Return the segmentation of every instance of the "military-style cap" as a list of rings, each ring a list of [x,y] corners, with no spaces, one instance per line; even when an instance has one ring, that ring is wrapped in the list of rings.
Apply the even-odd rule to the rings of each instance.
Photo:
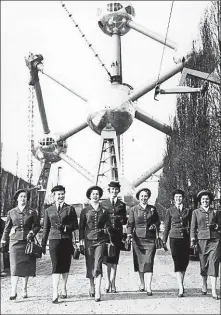
[[[103,193],[103,189],[100,187],[96,185],[89,187],[86,193],[87,198],[90,199],[90,197],[92,190],[98,190],[99,192],[100,197],[102,197]]]
[[[120,184],[118,181],[112,181],[108,184],[109,188],[112,187],[120,189],[121,185]]]
[[[176,194],[181,194],[184,199],[185,195],[185,194],[183,190],[179,189],[175,189],[172,193],[172,195],[173,199]]]
[[[147,188],[143,188],[139,190],[136,194],[136,197],[139,201],[139,196],[142,191],[144,191],[148,193],[148,198],[150,198],[151,194],[151,193],[150,189]]]
[[[51,190],[52,193],[58,191],[64,191],[65,193],[65,187],[61,185],[56,185],[58,186],[54,186]]]

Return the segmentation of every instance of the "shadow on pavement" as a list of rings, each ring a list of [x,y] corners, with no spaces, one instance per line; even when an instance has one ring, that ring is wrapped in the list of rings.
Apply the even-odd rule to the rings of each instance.
[[[170,298],[168,299],[174,298],[178,299],[177,295],[178,291],[173,289],[167,290],[154,290],[152,296],[147,296],[146,292],[126,291],[118,291],[117,293],[101,294],[101,303],[106,301],[117,300],[129,300],[146,299],[150,300],[151,299],[161,299]],[[75,302],[89,301],[94,302],[94,298],[89,297],[88,294],[81,294],[75,295],[73,294],[68,296],[66,300],[59,299],[59,303],[57,305],[62,304],[77,303]],[[209,290],[208,294],[203,296],[199,288],[191,288],[186,290],[183,299],[191,297],[194,298],[203,298],[203,299],[207,298],[211,299],[211,293]],[[47,302],[52,304],[52,299],[47,296],[31,296],[26,299],[18,299],[15,303],[25,303],[30,302],[35,303],[35,302],[39,303],[40,302],[47,303]],[[219,294],[221,292],[216,292]]]

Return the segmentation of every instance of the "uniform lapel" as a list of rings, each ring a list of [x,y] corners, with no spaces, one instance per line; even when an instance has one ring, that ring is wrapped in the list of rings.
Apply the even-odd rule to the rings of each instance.
[[[16,209],[18,213],[22,213],[23,215],[27,212],[28,212],[29,209],[27,205],[26,205],[24,209],[22,210],[24,211],[20,211],[19,207],[17,205]]]
[[[115,206],[118,206],[120,203],[120,201],[117,197],[117,200],[115,204]]]
[[[139,203],[139,210],[142,211],[147,211],[147,206],[144,210],[143,208]]]
[[[65,204],[64,202],[61,208],[60,213],[60,214],[64,211],[67,206],[66,202]]]
[[[52,212],[56,214],[58,217],[59,215],[58,210],[55,202],[51,207],[51,211],[49,212]]]
[[[174,208],[173,208],[176,213],[180,216],[181,212],[179,210],[175,205]]]
[[[113,207],[112,203],[109,197],[108,199],[108,206]]]
[[[183,207],[183,209],[181,213],[182,214],[188,215],[189,209],[188,209],[185,207]]]
[[[27,205],[26,205],[23,211],[24,214],[29,214],[27,213],[31,214],[31,211]]]

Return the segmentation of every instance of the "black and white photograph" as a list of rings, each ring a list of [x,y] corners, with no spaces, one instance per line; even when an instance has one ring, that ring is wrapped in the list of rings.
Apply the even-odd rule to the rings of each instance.
[[[1,314],[220,314],[221,210],[221,1],[3,1],[1,5],[1,231],[0,239],[1,273]]]

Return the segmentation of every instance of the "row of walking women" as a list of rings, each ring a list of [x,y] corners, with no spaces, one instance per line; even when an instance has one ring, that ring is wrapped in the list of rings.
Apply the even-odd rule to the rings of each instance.
[[[126,212],[126,205],[118,196],[120,189],[120,183],[112,181],[108,184],[109,198],[102,200],[103,190],[98,186],[91,187],[85,192],[90,204],[81,211],[79,224],[74,207],[65,203],[65,187],[58,185],[53,188],[54,202],[45,212],[42,240],[42,248],[44,255],[46,251],[46,246],[49,242],[49,251],[52,264],[52,303],[59,304],[59,298],[63,299],[67,298],[67,283],[73,251],[73,237],[77,237],[78,229],[81,252],[85,254],[86,270],[86,278],[89,278],[89,294],[97,302],[101,301],[101,282],[103,274],[103,264],[107,266],[107,278],[106,293],[117,293],[116,282],[117,269],[123,238],[123,225],[127,224],[127,243],[132,242],[134,271],[138,272],[140,281],[138,290],[145,293],[149,296],[153,295],[151,286],[152,282],[154,262],[156,251],[156,238],[159,232],[160,220],[156,207],[147,203],[152,193],[148,188],[142,188],[135,194],[140,203],[130,209],[128,219]],[[178,188],[172,195],[174,205],[166,211],[163,239],[164,248],[167,249],[166,245],[169,237],[170,248],[174,264],[174,270],[176,274],[178,290],[178,297],[184,297],[184,276],[189,263],[189,253],[190,247],[198,247],[200,263],[200,273],[202,277],[202,295],[207,294],[207,279],[208,275],[211,281],[212,295],[213,299],[219,299],[217,292],[217,279],[219,271],[220,251],[220,232],[221,228],[219,212],[211,207],[213,199],[213,194],[207,190],[200,191],[197,196],[200,204],[199,208],[192,211],[186,208],[184,202],[184,192]],[[9,211],[1,241],[3,248],[9,241],[11,281],[11,293],[10,300],[15,300],[17,296],[17,286],[19,277],[23,277],[23,299],[28,297],[27,287],[29,276],[36,276],[36,259],[25,255],[25,249],[28,241],[33,239],[40,230],[40,226],[37,212],[28,206],[30,194],[26,189],[17,190],[14,198],[17,202],[17,206]],[[110,241],[114,244],[115,252],[113,257],[108,256],[107,245]],[[57,292],[61,279],[61,293]]]

